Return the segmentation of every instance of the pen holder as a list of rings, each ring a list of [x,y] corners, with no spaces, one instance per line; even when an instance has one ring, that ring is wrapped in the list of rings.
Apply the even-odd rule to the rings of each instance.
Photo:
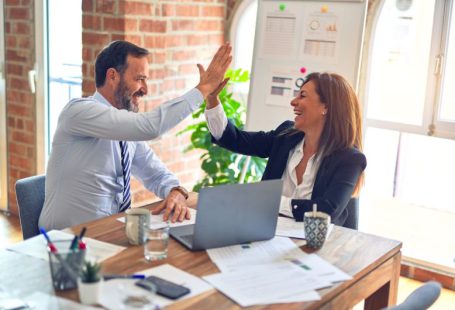
[[[53,243],[57,251],[52,253],[48,246],[48,251],[51,275],[53,286],[55,290],[65,290],[77,288],[77,280],[85,258],[85,250],[81,250],[77,248],[72,250],[70,248],[71,244],[71,240],[64,240],[60,241],[54,241]]]

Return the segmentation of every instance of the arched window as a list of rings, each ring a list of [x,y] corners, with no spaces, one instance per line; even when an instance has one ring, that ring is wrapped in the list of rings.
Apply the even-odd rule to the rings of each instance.
[[[257,0],[245,0],[237,2],[238,4],[234,10],[229,29],[229,39],[233,47],[233,68],[237,69],[240,68],[251,72],[252,66],[252,59],[254,47],[255,30],[257,13],[257,7],[258,3]],[[235,92],[239,93],[243,96],[247,96],[249,87],[249,83],[241,83],[243,84],[236,85]]]

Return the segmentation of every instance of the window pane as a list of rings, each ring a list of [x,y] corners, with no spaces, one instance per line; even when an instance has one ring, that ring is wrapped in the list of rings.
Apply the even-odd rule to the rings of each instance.
[[[241,12],[237,13],[242,15],[240,16],[235,35],[234,50],[234,69],[241,69],[251,71],[254,46],[255,30],[258,1],[253,1]],[[243,94],[245,97],[248,93],[249,89],[249,83],[239,83],[234,85],[234,91],[239,95]]]
[[[56,129],[58,117],[62,109],[71,98],[80,97],[82,93],[82,0],[72,0],[68,1],[52,0],[48,0],[48,23],[49,27],[48,40],[48,67],[49,73],[48,122],[47,126],[49,142],[53,140],[54,133]]]
[[[452,6],[451,19],[449,29],[449,40],[447,48],[446,53],[444,68],[444,73],[442,85],[441,110],[439,116],[440,120],[447,121],[455,121],[455,87],[452,85],[455,85],[455,6]]]
[[[434,1],[405,1],[407,5],[402,5],[404,1],[387,0],[384,5],[380,14],[373,43],[368,98],[367,96],[368,106],[367,118],[372,119],[404,123],[414,125],[421,125],[425,98],[434,9]]]

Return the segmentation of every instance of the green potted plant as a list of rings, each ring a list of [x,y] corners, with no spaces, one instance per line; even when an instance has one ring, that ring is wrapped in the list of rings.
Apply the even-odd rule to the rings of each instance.
[[[78,283],[79,298],[82,304],[95,304],[98,302],[98,298],[101,292],[101,288],[102,282],[100,273],[101,265],[95,262],[89,261],[84,261],[81,271],[80,276]]]
[[[233,183],[254,182],[260,180],[266,165],[267,160],[262,158],[255,157],[251,157],[231,152],[216,145],[211,142],[211,136],[207,124],[203,115],[207,104],[204,102],[199,109],[194,112],[192,116],[198,122],[188,126],[178,134],[189,132],[191,133],[191,145],[185,149],[185,152],[197,149],[205,150],[201,156],[202,163],[201,167],[205,173],[203,179],[197,182],[192,190],[197,192],[204,187]],[[244,103],[237,100],[234,95],[232,89],[233,84],[238,83],[246,83],[249,79],[249,75],[248,71],[240,69],[235,70],[229,69],[225,75],[230,79],[225,88],[219,93],[219,98],[228,119],[238,127],[243,129],[246,117],[246,108]]]

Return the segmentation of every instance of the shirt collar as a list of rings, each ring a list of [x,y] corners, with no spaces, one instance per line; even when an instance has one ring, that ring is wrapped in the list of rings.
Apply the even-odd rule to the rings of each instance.
[[[99,102],[111,107],[113,107],[109,101],[97,91],[96,90],[92,97]]]
[[[304,139],[306,138],[302,138],[302,139],[295,147],[295,151],[301,153],[303,153],[303,149]]]

